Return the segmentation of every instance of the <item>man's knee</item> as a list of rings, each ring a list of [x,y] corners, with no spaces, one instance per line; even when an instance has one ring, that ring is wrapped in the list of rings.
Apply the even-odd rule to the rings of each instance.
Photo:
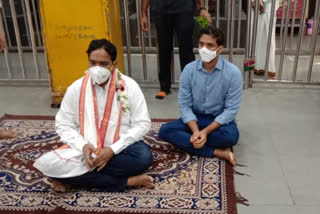
[[[151,147],[149,145],[145,144],[146,146],[145,150],[144,151],[143,157],[144,161],[144,164],[146,168],[149,168],[152,164],[153,157]]]
[[[176,121],[171,121],[173,122],[169,122],[162,125],[159,131],[159,132],[158,136],[162,139],[166,140],[168,139],[168,135],[172,133],[172,132],[176,127],[175,125]]]
[[[169,125],[168,124],[168,123],[164,124],[163,124],[160,129],[158,134],[159,138],[166,139],[166,137],[170,129]]]
[[[173,134],[171,133],[176,133],[176,131],[178,131],[185,130],[185,126],[181,119],[177,119],[179,120],[176,120],[163,124],[160,129],[158,135],[161,139],[168,140],[168,135]]]
[[[227,136],[226,140],[230,145],[231,146],[236,145],[238,141],[239,137],[239,134],[237,133],[233,133],[235,134],[229,134],[231,135]]]
[[[238,129],[236,125],[237,124],[231,124],[223,126],[222,126],[219,132],[221,133],[220,138],[222,141],[221,143],[224,145],[229,147],[234,145],[237,144],[239,138],[239,134]]]
[[[236,145],[238,141],[239,137],[239,133],[237,128],[234,129],[225,136],[225,139],[227,143],[231,146]]]
[[[135,154],[136,158],[136,164],[140,166],[139,167],[147,169],[151,166],[153,157],[152,154],[151,147],[147,144],[143,142],[140,141],[135,144],[139,144],[139,147]]]

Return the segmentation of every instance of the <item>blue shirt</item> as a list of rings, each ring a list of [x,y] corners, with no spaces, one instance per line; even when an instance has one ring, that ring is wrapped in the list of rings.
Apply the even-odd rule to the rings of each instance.
[[[185,66],[180,78],[179,94],[178,98],[181,116],[184,123],[187,123],[192,120],[197,120],[195,114],[201,114],[212,115],[215,117],[215,121],[222,125],[232,122],[235,118],[240,106],[242,94],[242,86],[243,88],[241,71],[236,66],[219,56],[218,62],[211,72],[207,72],[203,65],[201,59],[196,60]]]

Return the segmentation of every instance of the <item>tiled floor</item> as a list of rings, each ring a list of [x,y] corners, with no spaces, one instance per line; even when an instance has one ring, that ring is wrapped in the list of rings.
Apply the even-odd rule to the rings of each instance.
[[[263,214],[267,213],[278,214],[316,214],[320,213],[320,172],[319,168],[320,158],[320,90],[306,89],[282,89],[252,88],[245,91],[240,111],[237,119],[240,131],[240,139],[235,151],[238,163],[247,165],[249,167],[239,167],[235,169],[250,175],[246,176],[235,175],[235,181],[236,191],[240,193],[250,201],[249,208],[238,203],[238,210],[240,214]],[[43,115],[54,115],[58,110],[50,108],[50,88],[20,87],[0,87],[0,116],[5,113],[16,114]],[[143,90],[148,104],[150,116],[154,118],[179,118],[179,112],[177,101],[177,89],[164,100],[157,100],[153,97],[158,90],[149,88]]]

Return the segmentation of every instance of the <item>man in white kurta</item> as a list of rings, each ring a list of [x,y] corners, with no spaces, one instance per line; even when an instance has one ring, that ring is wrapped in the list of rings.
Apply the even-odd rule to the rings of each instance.
[[[77,80],[67,89],[59,111],[56,116],[56,131],[65,145],[58,149],[47,153],[40,157],[33,165],[45,175],[54,179],[52,186],[55,190],[64,192],[71,186],[76,186],[90,188],[100,188],[106,191],[122,191],[127,186],[140,186],[151,187],[153,182],[151,177],[144,173],[152,164],[152,155],[150,146],[143,142],[143,136],[149,131],[151,123],[143,94],[137,83],[132,79],[122,74],[115,68],[116,61],[116,47],[106,39],[92,41],[87,52],[89,60],[89,69],[84,77]]]
[[[268,46],[267,48],[269,31],[270,22],[271,18],[272,0],[260,0],[260,2],[257,28],[256,47],[256,59],[255,74],[259,75],[263,75],[265,71],[266,53],[267,55]],[[276,14],[276,11],[279,7],[279,0],[275,0],[275,5],[274,20],[273,24],[271,38],[270,51],[268,67],[268,77],[272,77],[276,76],[275,59],[275,50],[276,46],[275,41]],[[253,28],[254,7],[251,12],[252,18],[251,24]],[[255,0],[253,0],[254,4]]]

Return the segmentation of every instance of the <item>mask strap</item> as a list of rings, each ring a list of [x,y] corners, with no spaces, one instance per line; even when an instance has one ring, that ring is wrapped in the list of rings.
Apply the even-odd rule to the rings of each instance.
[[[114,61],[110,69],[112,71],[116,69],[117,67],[117,61]]]

